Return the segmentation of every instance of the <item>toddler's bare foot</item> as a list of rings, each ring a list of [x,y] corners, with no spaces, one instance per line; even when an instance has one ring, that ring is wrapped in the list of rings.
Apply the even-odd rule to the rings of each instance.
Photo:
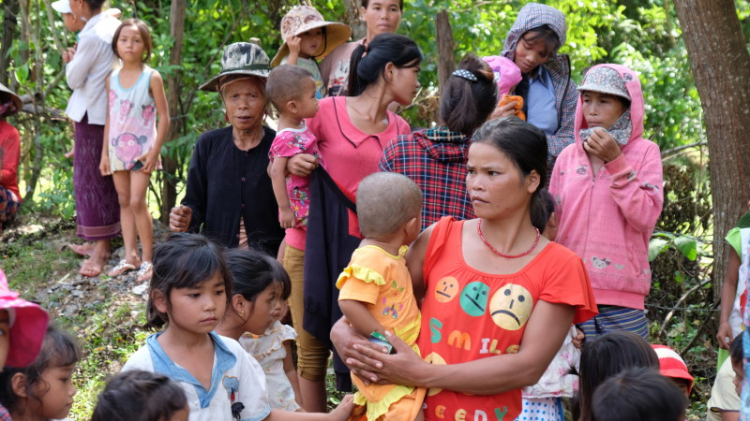
[[[72,158],[74,155],[75,150],[73,149],[71,149],[71,150],[64,154],[64,157],[68,159]]]

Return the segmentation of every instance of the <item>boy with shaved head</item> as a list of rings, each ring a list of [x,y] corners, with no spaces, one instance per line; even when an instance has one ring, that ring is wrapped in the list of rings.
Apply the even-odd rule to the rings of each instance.
[[[422,193],[417,185],[407,177],[397,173],[381,172],[366,177],[359,185],[357,192],[357,211],[360,229],[364,239],[353,253],[351,261],[338,278],[337,287],[341,290],[339,296],[339,306],[350,323],[362,334],[384,339],[386,330],[397,335],[418,352],[416,341],[420,329],[421,317],[413,291],[411,279],[404,257],[409,246],[418,236],[421,226]],[[413,420],[421,417],[421,407],[425,394],[425,389],[395,385],[365,385],[356,375],[351,376],[359,391],[355,396],[356,407],[353,414],[366,414],[368,419],[394,419]]]

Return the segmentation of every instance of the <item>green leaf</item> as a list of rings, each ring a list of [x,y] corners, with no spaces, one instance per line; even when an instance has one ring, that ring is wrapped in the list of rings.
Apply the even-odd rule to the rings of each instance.
[[[677,237],[674,241],[675,245],[680,252],[687,258],[692,261],[695,261],[697,257],[697,241],[694,237],[683,236]]]
[[[667,249],[669,245],[668,241],[662,238],[652,238],[649,243],[649,262],[653,261],[657,256]]]

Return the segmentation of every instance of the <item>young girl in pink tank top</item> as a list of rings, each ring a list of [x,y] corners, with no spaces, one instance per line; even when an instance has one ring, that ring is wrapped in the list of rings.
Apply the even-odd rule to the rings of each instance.
[[[138,281],[150,279],[153,250],[153,225],[146,201],[146,195],[152,171],[161,169],[160,152],[169,128],[169,113],[162,79],[159,73],[145,64],[151,56],[152,43],[149,29],[141,20],[127,19],[115,32],[112,48],[124,65],[113,72],[107,81],[107,89],[109,93],[108,109],[100,169],[103,176],[113,175],[120,205],[122,232],[125,248],[125,256],[108,274],[113,277],[138,268]],[[142,256],[138,255],[137,236],[141,238]],[[158,127],[156,121],[157,113],[159,117]]]

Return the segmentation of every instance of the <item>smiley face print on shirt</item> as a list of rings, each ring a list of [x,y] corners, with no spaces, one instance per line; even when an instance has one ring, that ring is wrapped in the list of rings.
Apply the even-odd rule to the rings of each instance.
[[[509,283],[498,289],[491,298],[489,305],[490,314],[494,323],[500,328],[508,330],[517,330],[523,327],[530,317],[533,307],[533,299],[531,293],[524,287],[520,285]]]
[[[468,283],[461,292],[460,301],[461,308],[469,315],[475,317],[483,315],[486,311],[489,292],[489,286],[482,282],[477,281]]]

